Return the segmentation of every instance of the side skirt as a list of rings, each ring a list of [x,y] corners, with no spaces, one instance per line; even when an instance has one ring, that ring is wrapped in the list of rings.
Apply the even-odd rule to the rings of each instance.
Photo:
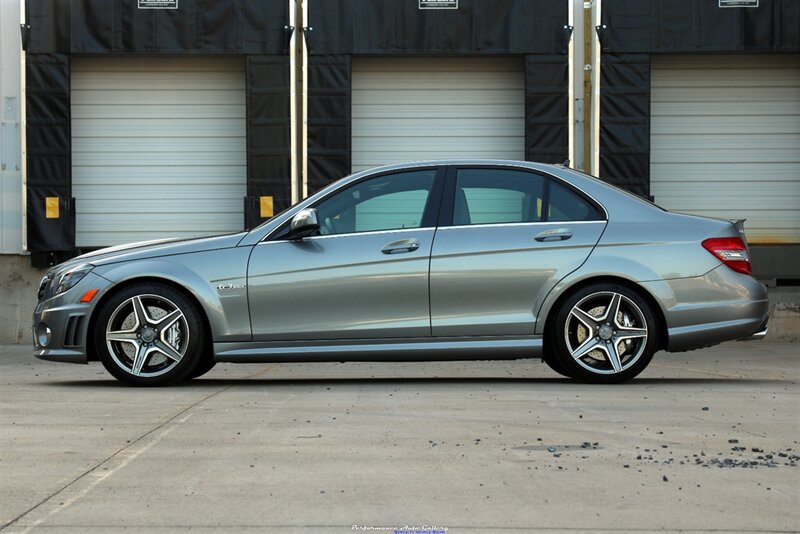
[[[432,361],[541,358],[543,342],[541,336],[509,337],[499,337],[419,338],[352,340],[343,340],[288,342],[232,342],[214,343],[215,360],[219,362],[251,363],[256,362],[313,362],[336,361]]]

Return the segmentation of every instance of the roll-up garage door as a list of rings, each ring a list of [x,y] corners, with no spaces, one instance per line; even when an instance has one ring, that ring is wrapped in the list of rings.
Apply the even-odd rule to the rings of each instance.
[[[243,226],[243,198],[246,193],[245,91],[244,63],[239,59],[205,58],[73,58],[71,88],[72,126],[72,167],[73,195],[76,199],[76,243],[78,247],[98,247],[140,240],[170,237],[190,237],[240,230]]]
[[[352,64],[352,167],[354,171],[385,164],[426,159],[453,158],[481,158],[524,159],[524,70],[521,58],[463,58],[354,58]]]
[[[800,243],[800,57],[771,55],[767,56],[653,56],[651,82],[651,191],[657,203],[670,210],[724,218],[746,218],[745,229],[750,242],[767,244]]]

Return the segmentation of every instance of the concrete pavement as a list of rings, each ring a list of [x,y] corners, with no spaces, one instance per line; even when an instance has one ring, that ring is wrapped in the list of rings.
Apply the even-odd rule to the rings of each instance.
[[[0,522],[6,532],[100,532],[179,531],[358,532],[353,527],[446,527],[449,532],[513,532],[573,530],[652,531],[800,531],[800,387],[800,345],[791,343],[732,343],[684,354],[660,353],[639,380],[616,386],[586,386],[561,379],[538,361],[495,362],[220,365],[203,379],[173,388],[135,389],[118,385],[99,364],[81,366],[34,361],[27,345],[0,348]]]

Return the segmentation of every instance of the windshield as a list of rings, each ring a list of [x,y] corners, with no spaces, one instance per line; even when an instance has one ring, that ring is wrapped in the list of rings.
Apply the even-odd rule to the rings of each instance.
[[[268,223],[277,217],[290,210],[305,199],[303,199],[288,207],[275,214],[258,225],[254,227],[245,228],[244,232],[250,232]]]
[[[361,171],[358,173],[354,173],[341,178],[334,181],[303,198],[266,220],[255,227],[245,230],[248,232],[255,230],[266,224],[302,203],[306,202],[310,198],[319,195],[323,196],[340,182],[361,173],[365,173],[365,171]],[[369,172],[375,171],[377,169],[370,169]]]

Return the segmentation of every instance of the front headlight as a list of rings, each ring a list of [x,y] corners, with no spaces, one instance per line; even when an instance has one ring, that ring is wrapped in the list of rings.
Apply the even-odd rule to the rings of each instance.
[[[82,264],[61,275],[60,276],[56,288],[55,295],[57,295],[67,291],[76,285],[92,270],[94,266],[90,264]]]

